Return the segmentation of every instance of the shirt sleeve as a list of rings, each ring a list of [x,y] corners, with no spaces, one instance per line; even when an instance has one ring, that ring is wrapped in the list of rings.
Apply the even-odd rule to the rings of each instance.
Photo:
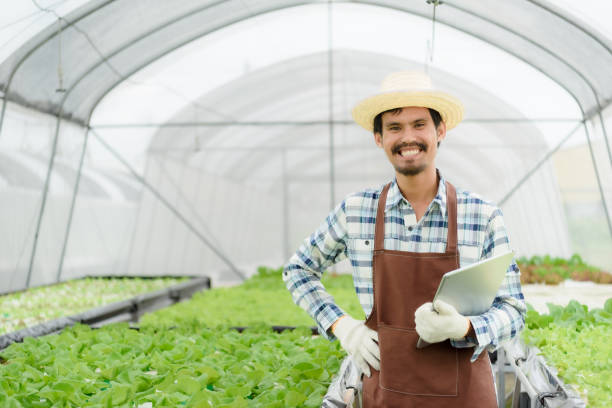
[[[310,237],[306,238],[297,251],[290,259],[284,268],[283,279],[295,303],[307,312],[315,321],[321,334],[330,340],[335,338],[329,329],[337,319],[345,314],[336,304],[333,298],[326,290],[321,281],[322,274],[330,266],[346,258],[346,241],[347,237],[345,200],[331,212],[323,223]]]
[[[500,344],[513,338],[523,329],[525,320],[526,308],[520,282],[520,272],[514,258],[507,271],[506,275],[490,309],[486,312],[477,316],[468,316],[477,338],[468,337],[464,340],[453,340],[453,345],[458,348],[476,346],[471,361],[475,361],[484,350],[492,351],[498,348]],[[490,216],[486,228],[486,234],[480,259],[486,259],[510,250],[509,241],[501,210],[497,207]]]

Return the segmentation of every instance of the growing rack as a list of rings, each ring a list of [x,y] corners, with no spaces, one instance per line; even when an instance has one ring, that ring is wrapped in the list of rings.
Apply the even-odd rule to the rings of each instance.
[[[62,330],[77,323],[86,324],[94,327],[98,327],[115,322],[136,322],[144,314],[170,305],[189,298],[196,292],[211,287],[210,277],[201,277],[189,276],[190,280],[156,291],[137,295],[131,298],[88,310],[84,312],[69,316],[64,316],[0,336],[0,350],[16,342],[20,342],[27,337],[37,337],[60,332]],[[95,278],[108,279],[123,279],[128,278],[151,279],[160,277],[106,276]]]

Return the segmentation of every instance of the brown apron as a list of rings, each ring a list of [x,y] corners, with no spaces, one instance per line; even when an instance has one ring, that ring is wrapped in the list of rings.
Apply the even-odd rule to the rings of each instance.
[[[379,199],[375,230],[373,261],[373,285],[374,303],[372,311],[365,324],[378,332],[380,352],[380,371],[371,369],[372,376],[363,378],[363,408],[410,407],[420,408],[439,407],[474,407],[485,408],[497,406],[493,378],[487,351],[483,352],[474,363],[469,363],[474,348],[453,348],[448,340],[420,349],[415,348],[418,338],[415,328],[414,315],[417,308],[424,303],[432,301],[443,274],[459,267],[459,254],[457,246],[457,201],[455,187],[446,182],[447,194],[448,234],[446,253],[422,253],[388,250],[384,250],[384,212],[389,185],[385,186]]]

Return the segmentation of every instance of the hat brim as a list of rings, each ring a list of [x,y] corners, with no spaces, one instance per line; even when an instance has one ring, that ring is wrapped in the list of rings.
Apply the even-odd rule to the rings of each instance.
[[[352,111],[352,115],[355,122],[364,128],[369,131],[373,131],[373,122],[375,117],[380,113],[391,109],[414,106],[415,107],[424,107],[434,109],[439,112],[446,125],[447,130],[454,128],[463,118],[463,105],[459,100],[448,94],[437,91],[420,91],[414,92],[410,91],[400,92],[397,91],[378,94],[368,98],[356,105]]]

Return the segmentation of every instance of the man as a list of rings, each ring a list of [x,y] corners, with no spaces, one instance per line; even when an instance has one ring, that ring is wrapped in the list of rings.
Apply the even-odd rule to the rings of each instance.
[[[359,103],[353,110],[353,118],[360,125],[373,133],[377,146],[382,148],[395,170],[395,180],[377,189],[369,189],[350,195],[334,209],[320,228],[307,239],[285,267],[283,278],[295,301],[315,319],[322,334],[330,339],[338,338],[342,346],[365,375],[363,386],[363,407],[496,407],[496,400],[491,367],[486,349],[493,350],[502,342],[514,337],[524,326],[525,305],[520,285],[518,266],[513,261],[491,308],[480,316],[462,316],[452,306],[442,302],[431,303],[443,273],[510,250],[501,210],[471,192],[456,189],[442,177],[435,164],[437,151],[448,130],[457,125],[464,115],[461,102],[448,94],[433,90],[428,77],[419,72],[400,72],[388,76],[383,82],[381,92]],[[367,317],[365,323],[346,315],[335,303],[320,282],[321,275],[329,266],[347,257],[351,261],[356,292]],[[425,348],[415,347],[419,336],[433,345]]]

